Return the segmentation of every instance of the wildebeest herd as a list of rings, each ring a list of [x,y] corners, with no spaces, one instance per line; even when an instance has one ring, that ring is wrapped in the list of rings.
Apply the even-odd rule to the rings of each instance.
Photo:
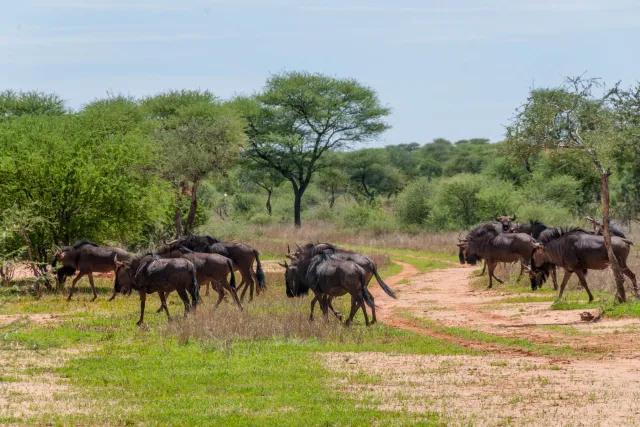
[[[257,250],[243,243],[223,242],[209,236],[187,236],[168,242],[152,251],[134,255],[120,248],[101,246],[86,240],[80,241],[71,246],[57,247],[52,264],[56,272],[58,283],[63,284],[67,278],[75,274],[67,300],[72,298],[77,281],[84,276],[88,276],[95,300],[97,296],[92,273],[115,273],[114,291],[109,301],[113,300],[118,293],[129,295],[134,290],[139,293],[141,307],[138,325],[143,323],[147,294],[158,293],[161,305],[157,312],[164,311],[170,320],[166,299],[169,292],[176,291],[185,306],[185,315],[200,303],[200,286],[207,284],[207,295],[210,285],[218,294],[216,309],[228,292],[241,311],[245,293],[249,290],[249,302],[253,299],[255,289],[257,295],[266,288],[266,280]],[[346,323],[350,324],[358,309],[362,308],[367,326],[376,321],[375,302],[368,289],[368,284],[374,276],[384,291],[395,299],[395,294],[380,277],[376,263],[369,257],[325,243],[314,244],[310,243],[292,253],[288,248],[287,256],[292,263],[279,263],[285,270],[286,296],[297,297],[313,292],[310,320],[313,320],[314,305],[318,302],[326,320],[329,308],[340,321],[342,317],[332,306],[333,298],[347,294],[351,295],[351,311]],[[239,271],[242,279],[237,288],[234,270]],[[372,311],[372,323],[369,320],[366,309],[367,304]]]
[[[603,225],[588,217],[594,228],[593,232],[575,227],[550,228],[538,221],[530,221],[526,223],[515,223],[516,216],[498,216],[495,222],[484,223],[472,229],[464,239],[459,239],[459,258],[461,263],[474,265],[483,259],[489,275],[489,289],[493,284],[493,280],[504,283],[494,275],[498,263],[521,262],[520,278],[524,270],[528,270],[532,291],[540,288],[551,274],[553,279],[554,289],[558,289],[556,274],[556,267],[562,268],[566,271],[559,290],[558,300],[562,297],[566,284],[574,272],[588,295],[590,303],[594,299],[586,280],[587,270],[602,270],[608,267],[609,259],[602,234]],[[623,274],[631,280],[634,292],[639,297],[635,274],[628,268],[627,259],[633,242],[629,240],[619,228],[611,224],[612,243],[613,251]]]

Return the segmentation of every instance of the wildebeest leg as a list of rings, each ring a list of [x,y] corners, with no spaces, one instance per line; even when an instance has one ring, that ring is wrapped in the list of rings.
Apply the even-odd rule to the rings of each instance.
[[[482,277],[484,275],[487,268],[487,263],[485,259],[483,267],[481,274]]]
[[[489,287],[487,288],[491,289],[492,287],[492,279],[496,278],[494,279],[499,282],[497,283],[503,284],[503,281],[497,278],[494,274],[497,263],[495,262],[490,262],[488,263],[489,283]]]
[[[247,272],[245,268],[240,270],[242,278],[240,286],[241,288],[244,283],[245,287],[242,292],[240,297],[241,301],[244,301],[244,297],[247,290],[251,291],[250,292],[249,301],[250,303],[253,299],[254,287],[254,283],[251,275],[251,271]]]
[[[318,301],[318,298],[316,297],[314,297],[311,302],[310,305],[310,314],[309,321],[313,321],[313,314],[316,302]]]
[[[554,288],[554,290],[558,290],[557,275],[557,270],[555,266],[553,267],[552,268],[552,277]]]
[[[522,276],[525,269],[525,267],[524,263],[521,262],[520,265],[521,269],[517,279],[517,282],[519,282]]]
[[[208,296],[209,296],[210,292],[211,282],[208,282],[206,285],[206,291],[205,295]]]
[[[94,297],[93,297],[92,301],[95,301],[97,298],[98,296],[95,287],[92,273],[90,272],[89,271],[88,275],[90,283],[93,293]]]
[[[214,310],[216,310],[223,300],[224,298],[224,289],[220,288],[219,288],[217,289],[216,289],[218,293],[218,299],[214,307]]]
[[[145,307],[146,297],[146,293],[144,289],[143,289],[139,291],[141,310],[139,321],[137,323],[138,326],[142,324],[143,323]]]
[[[333,297],[329,296],[331,297],[328,297],[328,303],[327,301],[328,306],[331,310],[336,318],[341,322],[342,322],[343,318],[342,319],[342,314],[336,311],[332,305],[332,303]]]
[[[569,279],[572,274],[572,272],[568,270],[565,270],[565,275],[561,284],[559,294],[557,299],[556,302],[560,300],[561,299],[567,283],[568,283]]]
[[[67,301],[70,301],[72,297],[76,284],[79,279],[85,275],[85,273],[83,272],[79,272],[72,282],[72,284],[69,295],[67,299]]]
[[[252,280],[256,285],[255,288],[256,292],[256,296],[258,296],[261,292],[260,288],[257,285],[258,281],[257,276],[252,267],[250,272]]]
[[[159,297],[161,301],[161,305],[157,311],[155,312],[158,313],[159,313],[163,311],[166,307],[166,298],[167,294],[165,294],[162,292],[158,292]],[[168,314],[168,309],[167,312]]]
[[[112,295],[108,300],[109,302],[115,299],[115,298],[117,294],[117,290],[116,292],[115,287],[114,285],[114,290]]]
[[[349,325],[350,324],[358,309],[358,304],[356,298],[352,296],[351,301],[351,310],[349,316],[349,317],[345,323],[345,325]]]
[[[226,277],[222,280],[222,287],[228,291],[232,296],[232,297],[240,310],[242,311],[243,309],[242,305],[239,298],[237,294],[237,290],[231,287]]]
[[[187,292],[185,288],[177,288],[176,290],[180,298],[183,302],[185,306],[185,311],[184,316],[186,317],[188,312],[190,311],[190,307],[191,307]]]
[[[166,299],[166,294],[162,292],[158,292],[159,298],[160,296],[161,304],[160,311],[164,309],[164,311],[165,311],[169,321],[171,320],[171,317],[169,313],[167,304]]]
[[[585,289],[588,294],[589,300],[589,302],[593,302],[594,298],[589,289],[587,285],[586,278],[582,270],[578,269],[577,271],[576,269],[576,274],[578,277],[581,284]]]
[[[365,320],[365,324],[367,327],[370,326],[370,322],[368,316],[363,292],[361,291],[359,295],[360,304],[364,315]]]
[[[629,277],[632,282],[634,293],[637,298],[640,298],[640,294],[639,293],[636,279],[636,275],[632,272],[626,264],[626,261],[622,260],[619,260],[619,263],[622,270],[622,273]]]

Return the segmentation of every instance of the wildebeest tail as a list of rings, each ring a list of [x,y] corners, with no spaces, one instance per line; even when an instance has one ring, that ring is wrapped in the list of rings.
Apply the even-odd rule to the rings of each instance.
[[[258,284],[258,288],[262,290],[266,289],[266,278],[262,268],[261,263],[259,257],[259,253],[258,251],[254,249],[254,253],[256,260],[257,265],[256,272],[256,276]]]
[[[363,276],[362,274],[361,281],[362,286],[363,290],[363,293],[364,299],[367,305],[369,305],[372,309],[375,305],[374,300],[368,289],[367,283],[366,283],[364,274]],[[364,307],[362,307],[362,308],[364,312]]]
[[[201,302],[201,298],[199,293],[199,289],[200,287],[197,281],[195,266],[192,270],[192,306],[196,308],[197,304]]]
[[[386,284],[379,275],[377,269],[377,268],[374,264],[373,271],[373,272],[378,282],[383,290],[390,296],[395,299],[397,299],[397,296],[393,290],[386,285]]]
[[[229,272],[231,276],[229,284],[232,289],[236,289],[236,281],[232,263],[228,258],[227,263],[229,270]]]
[[[462,248],[460,248],[459,251],[459,260],[461,264],[465,264],[465,260],[464,253]]]

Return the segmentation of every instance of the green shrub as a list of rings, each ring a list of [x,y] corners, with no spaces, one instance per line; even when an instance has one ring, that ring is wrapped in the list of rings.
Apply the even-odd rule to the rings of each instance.
[[[398,196],[396,202],[394,212],[399,222],[403,225],[422,225],[426,224],[431,208],[430,209],[429,199],[431,195],[431,189],[428,180],[424,178],[416,181],[407,186]]]

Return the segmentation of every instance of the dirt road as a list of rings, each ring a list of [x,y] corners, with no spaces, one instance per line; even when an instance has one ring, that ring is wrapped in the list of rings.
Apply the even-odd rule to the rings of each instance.
[[[437,412],[447,425],[640,425],[640,336],[637,319],[612,320],[605,318],[596,323],[581,322],[578,311],[555,311],[550,309],[551,303],[503,303],[504,298],[518,295],[473,289],[470,284],[472,268],[453,268],[421,273],[410,265],[398,262],[403,268],[401,274],[388,278],[387,283],[398,291],[399,299],[391,300],[377,285],[370,288],[377,302],[378,319],[395,327],[445,340],[482,352],[481,356],[447,356],[393,355],[378,353],[354,354],[344,353],[328,355],[326,365],[330,369],[355,375],[363,371],[377,379],[375,383],[355,384],[346,377],[341,386],[344,391],[381,400],[381,408]]]

